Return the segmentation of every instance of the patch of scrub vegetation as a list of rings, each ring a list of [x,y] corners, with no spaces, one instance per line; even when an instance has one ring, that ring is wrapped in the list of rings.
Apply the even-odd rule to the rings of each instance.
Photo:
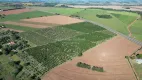
[[[50,12],[64,15],[70,15],[83,11],[81,10],[85,10],[83,9],[71,8],[51,8],[53,9],[49,9],[48,12]]]
[[[91,69],[91,65],[85,63],[79,62],[78,61],[77,66],[83,68]]]
[[[85,10],[84,10],[76,14],[73,14],[79,16],[81,18],[82,18],[96,22],[102,25],[102,24],[116,30],[124,34],[128,35],[128,31],[126,26],[128,26],[121,21],[111,14],[104,10],[98,9],[87,9]],[[95,15],[110,15],[113,17],[109,19],[99,18]]]
[[[82,34],[82,33],[77,31],[61,27],[52,27],[54,28],[40,29],[42,30],[33,31],[25,32],[20,34],[23,38],[37,45],[43,45],[54,42],[68,39],[72,37],[74,37]]]
[[[0,21],[17,21],[23,19],[35,18],[35,17],[48,16],[53,15],[53,14],[45,12],[39,11],[31,11],[33,12],[28,12],[17,14],[13,14],[4,16],[4,18],[1,18]]]
[[[13,29],[16,30],[24,31],[28,31],[39,30],[37,28],[33,28],[24,26],[20,26],[8,24],[1,24],[3,25],[7,28]]]
[[[71,36],[71,38],[69,39],[58,41],[46,44],[47,45],[39,46],[25,50],[29,55],[33,56],[33,58],[35,58],[38,62],[43,63],[43,65],[47,67],[48,68],[47,71],[49,71],[53,68],[69,60],[71,60],[75,57],[80,56],[80,53],[82,53],[91,48],[96,46],[98,42],[100,42],[101,40],[101,42],[114,36],[115,35],[110,35],[102,33],[100,32],[106,29],[101,28],[97,28],[100,26],[94,25],[90,24],[92,23],[85,23],[87,22],[83,23],[73,24],[70,25],[62,26],[62,28],[68,28],[73,30],[74,31],[76,29],[77,32],[82,33],[83,33],[83,34],[75,36]],[[92,25],[92,27],[87,29],[87,25]],[[51,34],[49,33],[45,33],[45,35]],[[75,26],[79,28],[74,28],[73,26]],[[86,27],[87,31],[83,30],[84,28],[85,30]],[[78,29],[80,28],[81,30]],[[98,30],[99,32],[96,31]],[[85,24],[86,24],[85,26],[84,24]],[[83,29],[81,29],[82,27]],[[65,32],[64,34],[66,34]],[[92,31],[93,30],[95,31]]]

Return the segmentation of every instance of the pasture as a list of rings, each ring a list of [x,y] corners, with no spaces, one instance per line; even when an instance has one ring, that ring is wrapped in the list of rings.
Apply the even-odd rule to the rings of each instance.
[[[134,37],[139,40],[142,41],[142,20],[137,20],[130,28],[131,31],[133,36]]]
[[[26,19],[38,17],[45,16],[51,16],[52,14],[45,12],[37,11],[33,11],[31,12],[27,12],[19,14],[14,14],[8,15],[3,18],[0,19],[0,21],[18,21],[22,19]]]
[[[73,8],[53,8],[48,10],[47,11],[47,12],[56,13],[63,15],[67,15],[68,16],[82,11],[83,10],[85,9],[81,9],[77,8],[79,9]]]
[[[22,33],[21,36],[26,37],[25,39],[29,40],[36,44],[37,43],[41,44],[43,43],[47,45],[44,45],[35,47],[25,50],[27,53],[34,57],[37,61],[41,63],[48,68],[47,71],[49,71],[53,68],[69,60],[71,60],[75,57],[82,53],[88,49],[93,47],[97,45],[97,44],[106,40],[114,36],[114,34],[109,35],[102,32],[105,30],[105,29],[87,22],[82,22],[84,23],[79,23],[68,25],[61,26],[51,29],[45,29],[41,31],[35,31],[35,33],[34,34],[30,32],[29,35],[26,31],[26,33]],[[42,39],[43,36],[48,36],[46,40],[45,38]],[[37,36],[39,35],[37,34],[41,34],[42,31],[42,35]],[[80,28],[81,30],[76,30]],[[77,27],[79,28],[74,28]],[[50,40],[52,41],[47,41]],[[37,41],[39,42],[34,42]],[[83,29],[81,29],[82,27]],[[88,27],[90,28],[87,28]],[[63,31],[64,30],[66,31]],[[85,31],[86,30],[88,31]]]
[[[86,10],[79,12],[81,13],[78,13],[73,15],[77,15],[82,18],[96,22],[100,24],[102,24],[109,27],[122,33],[127,35],[128,33],[127,29],[127,25],[125,24],[114,16],[112,14],[108,13],[107,12],[107,11],[99,9],[86,9]],[[100,18],[96,17],[97,14],[102,15],[100,14],[105,15],[110,15],[113,17],[110,19]]]

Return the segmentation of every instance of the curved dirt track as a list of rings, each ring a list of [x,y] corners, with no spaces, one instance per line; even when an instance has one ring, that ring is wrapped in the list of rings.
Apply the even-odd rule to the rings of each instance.
[[[85,54],[81,57],[76,58],[71,61],[69,61],[53,69],[47,74],[43,76],[42,80],[136,80],[133,72],[130,66],[125,58],[126,55],[130,55],[136,50],[140,47],[135,44],[120,36],[117,36],[113,38],[112,39],[105,42],[83,53]],[[77,67],[76,64],[79,62],[84,62],[91,65],[102,67],[104,68],[105,72],[102,73],[90,70]]]
[[[130,28],[140,17],[136,17],[138,18],[136,19],[131,23],[129,24],[127,28],[129,33],[129,36],[132,37],[132,34]]]

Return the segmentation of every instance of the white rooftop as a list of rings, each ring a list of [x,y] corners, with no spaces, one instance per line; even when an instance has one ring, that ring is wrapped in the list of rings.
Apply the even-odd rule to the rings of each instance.
[[[142,59],[136,59],[136,61],[138,64],[142,64]]]

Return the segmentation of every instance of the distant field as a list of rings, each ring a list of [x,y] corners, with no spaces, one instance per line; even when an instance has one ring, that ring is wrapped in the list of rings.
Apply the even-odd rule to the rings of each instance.
[[[142,41],[142,20],[138,20],[131,26],[130,30],[131,30],[133,36],[137,39],[141,41]]]
[[[0,6],[0,9],[12,9],[16,7],[8,6]]]
[[[81,17],[82,18],[83,18],[96,22],[104,25],[107,26],[111,27],[111,28],[116,30],[122,33],[127,35],[128,33],[127,29],[127,25],[125,24],[114,16],[109,13],[107,13],[107,11],[99,9],[89,9],[82,11],[79,13],[74,15],[77,15]],[[111,19],[107,19],[101,18],[96,17],[97,14],[102,15],[110,15],[113,17]]]
[[[33,11],[31,12],[27,12],[19,14],[16,14],[8,15],[4,18],[0,19],[0,21],[17,21],[22,19],[26,19],[29,18],[27,19],[32,18],[44,16],[48,16],[52,15],[52,14],[45,12],[37,11]]]
[[[69,8],[51,8],[53,9],[50,9],[46,12],[58,13],[58,14],[67,15],[71,15],[79,12],[85,9],[81,9]]]
[[[25,35],[26,39],[30,39],[32,42],[36,43],[38,42],[34,42],[38,40],[39,42],[37,43],[44,43],[44,42],[48,43],[47,45],[39,46],[29,49],[26,50],[26,52],[33,56],[37,61],[41,63],[48,68],[47,71],[48,71],[57,66],[77,56],[81,53],[82,53],[87,50],[95,46],[99,43],[102,42],[107,39],[108,39],[115,35],[113,34],[105,34],[107,32],[105,29],[98,26],[87,22],[83,22],[85,23],[79,23],[68,25],[60,26],[58,30],[56,28],[54,29],[48,29],[34,32],[36,33],[31,33],[30,31],[29,35],[23,33],[22,36]],[[48,36],[49,39],[42,39],[43,36]],[[39,33],[40,35],[42,31],[42,35],[38,36]],[[48,42],[47,41],[47,40],[52,40]],[[104,29],[105,31],[105,33],[104,34]],[[54,42],[52,41],[57,40]],[[51,34],[51,38],[50,36]],[[62,31],[63,30],[65,31]],[[67,39],[68,38],[70,39]]]

